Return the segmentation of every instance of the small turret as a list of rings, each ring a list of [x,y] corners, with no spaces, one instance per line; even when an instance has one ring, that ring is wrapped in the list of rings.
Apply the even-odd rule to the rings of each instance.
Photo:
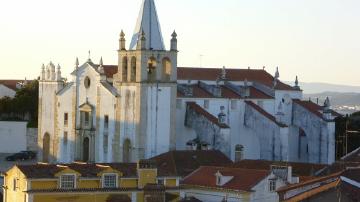
[[[298,80],[298,76],[296,76],[295,80],[295,84],[293,88],[296,90],[300,90],[299,81]]]
[[[277,66],[276,71],[274,76],[273,87],[275,88],[278,82],[280,76],[279,72],[279,68]]]
[[[56,81],[61,81],[62,80],[61,73],[61,68],[59,64],[58,64],[57,68],[56,77]]]
[[[120,41],[119,39],[120,43],[120,47],[119,45],[120,50],[126,50],[125,45],[126,40],[125,39],[125,35],[122,29],[120,35]]]
[[[177,33],[175,31],[174,29],[174,31],[171,36],[172,36],[171,43],[171,45],[170,50],[173,51],[177,51]]]
[[[45,66],[46,65],[42,64],[41,71],[41,75],[40,80],[45,80]]]
[[[139,38],[137,44],[137,50],[145,50],[146,48],[146,40],[145,33],[142,29],[141,35],[140,33]]]

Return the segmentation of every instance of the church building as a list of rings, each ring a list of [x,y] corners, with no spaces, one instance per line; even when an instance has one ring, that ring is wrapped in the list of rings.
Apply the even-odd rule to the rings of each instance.
[[[171,34],[170,49],[166,51],[154,0],[143,0],[134,33],[131,38],[130,47],[126,47],[126,38],[124,32],[119,33],[118,65],[104,65],[102,59],[96,64],[89,58],[82,66],[77,59],[70,81],[64,82],[61,73],[61,67],[50,63],[42,66],[39,84],[39,110],[38,131],[39,161],[68,163],[73,161],[96,162],[132,162],[164,153],[171,150],[219,150],[235,161],[243,159],[256,159],[306,162],[331,164],[335,159],[335,127],[334,118],[339,115],[330,109],[330,101],[327,99],[323,106],[302,99],[302,92],[296,79],[294,86],[290,86],[280,81],[279,70],[273,76],[263,69],[201,68],[177,67],[177,35],[175,31]]]

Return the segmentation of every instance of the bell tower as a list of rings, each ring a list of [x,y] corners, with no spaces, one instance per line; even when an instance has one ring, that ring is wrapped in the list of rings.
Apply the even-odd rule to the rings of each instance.
[[[177,81],[177,34],[174,32],[171,37],[170,46],[170,50],[165,50],[161,31],[154,0],[143,0],[140,12],[132,39],[128,51],[126,48],[125,32],[121,31],[120,35],[118,55],[118,72],[115,77],[114,84],[120,93],[121,97],[120,108],[120,145],[122,148],[122,161],[135,161],[143,158],[147,158],[175,149],[175,119],[176,103]]]

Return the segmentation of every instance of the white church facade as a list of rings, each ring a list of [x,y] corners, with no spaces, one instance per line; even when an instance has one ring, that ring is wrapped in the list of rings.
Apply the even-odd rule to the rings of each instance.
[[[322,107],[310,101],[302,101],[302,92],[296,79],[295,86],[286,85],[279,80],[279,71],[273,77],[263,69],[189,68],[177,66],[177,36],[175,32],[171,35],[170,50],[165,49],[154,0],[144,0],[133,36],[128,49],[126,47],[125,34],[121,31],[118,54],[118,65],[104,65],[102,59],[96,65],[90,58],[81,66],[77,60],[70,81],[65,83],[62,78],[60,66],[56,67],[51,63],[42,67],[39,84],[39,120],[38,132],[39,160],[46,162],[71,162],[75,161],[96,162],[129,162],[152,157],[171,150],[216,149],[220,150],[233,160],[248,159],[260,159],[286,161],[293,161],[330,164],[335,161],[335,127],[334,118],[338,115],[330,109],[329,99]]]

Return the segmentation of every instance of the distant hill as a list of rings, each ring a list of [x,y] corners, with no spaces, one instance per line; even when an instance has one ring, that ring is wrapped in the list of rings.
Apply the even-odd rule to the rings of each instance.
[[[300,84],[299,84],[301,88],[304,92],[306,94],[311,94],[327,92],[333,92],[352,93],[360,93],[360,86],[340,85],[336,84],[322,83],[315,83],[317,82],[311,83],[300,82]],[[284,82],[290,85],[294,85],[293,82]]]
[[[360,110],[360,93],[351,93],[331,92],[321,92],[323,93],[308,94],[304,94],[303,98],[305,99],[309,99],[310,98],[313,102],[317,102],[317,98],[320,105],[322,105],[327,96],[328,98],[329,96],[332,108],[340,113],[345,114],[350,114]]]

